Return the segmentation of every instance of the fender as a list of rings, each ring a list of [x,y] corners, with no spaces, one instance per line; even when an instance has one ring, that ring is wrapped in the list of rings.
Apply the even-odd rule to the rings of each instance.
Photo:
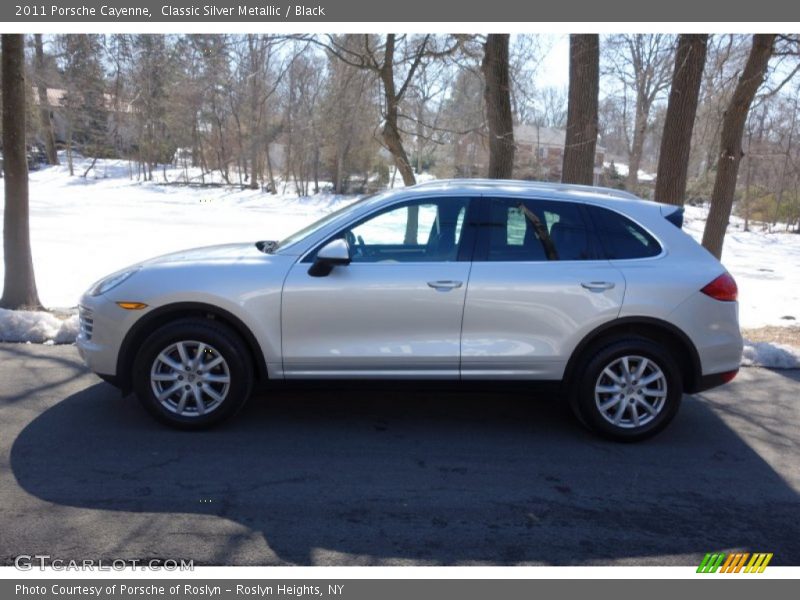
[[[241,336],[250,351],[257,379],[265,382],[268,378],[268,371],[262,350],[256,338],[247,326],[237,317],[225,310],[213,305],[196,302],[179,302],[162,306],[146,314],[131,327],[123,340],[118,354],[116,384],[124,391],[130,389],[130,368],[133,362],[136,352],[148,335],[158,327],[170,321],[185,317],[198,316],[214,319],[226,324]]]
[[[627,316],[606,323],[598,327],[585,336],[572,353],[565,369],[563,381],[566,386],[572,379],[575,371],[579,366],[583,354],[587,348],[607,335],[612,334],[615,330],[619,330],[648,337],[655,337],[657,342],[666,339],[667,343],[677,344],[684,353],[675,356],[684,373],[684,392],[689,393],[698,392],[702,374],[701,360],[694,344],[686,333],[671,323],[653,317],[637,316]]]

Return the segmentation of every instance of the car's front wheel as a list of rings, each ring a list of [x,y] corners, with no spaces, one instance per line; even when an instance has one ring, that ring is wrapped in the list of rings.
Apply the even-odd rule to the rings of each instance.
[[[662,430],[674,417],[679,407],[682,395],[682,382],[679,367],[664,347],[648,339],[632,337],[615,341],[600,347],[590,355],[579,375],[581,379],[576,386],[572,404],[580,420],[593,430],[607,437],[620,441],[637,441],[651,436]]]
[[[250,394],[253,376],[247,348],[236,333],[222,324],[202,319],[184,319],[162,326],[147,338],[136,357],[133,369],[133,386],[138,398],[149,412],[161,421],[178,428],[195,429],[211,426],[233,415],[243,406]]]

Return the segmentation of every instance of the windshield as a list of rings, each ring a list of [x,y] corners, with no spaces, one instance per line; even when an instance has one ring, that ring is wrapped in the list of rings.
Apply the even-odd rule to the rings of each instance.
[[[380,194],[370,194],[359,199],[337,210],[330,213],[277,243],[271,251],[275,251],[279,249],[283,249],[297,243],[321,229],[344,214],[362,204],[377,197]]]

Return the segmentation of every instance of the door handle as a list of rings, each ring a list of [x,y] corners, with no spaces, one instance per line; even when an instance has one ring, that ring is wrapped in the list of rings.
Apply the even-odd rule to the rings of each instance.
[[[461,281],[447,280],[439,280],[437,281],[431,281],[427,282],[428,286],[438,291],[447,291],[459,288],[463,285]]]
[[[611,289],[615,287],[615,283],[611,282],[599,281],[592,281],[590,282],[585,282],[581,283],[582,287],[588,290],[597,292]]]

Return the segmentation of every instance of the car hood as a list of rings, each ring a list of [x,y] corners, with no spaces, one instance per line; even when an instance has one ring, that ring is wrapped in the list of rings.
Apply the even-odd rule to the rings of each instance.
[[[147,260],[141,263],[143,266],[171,263],[210,262],[237,262],[266,256],[256,246],[254,242],[218,245],[196,248],[178,251]]]

